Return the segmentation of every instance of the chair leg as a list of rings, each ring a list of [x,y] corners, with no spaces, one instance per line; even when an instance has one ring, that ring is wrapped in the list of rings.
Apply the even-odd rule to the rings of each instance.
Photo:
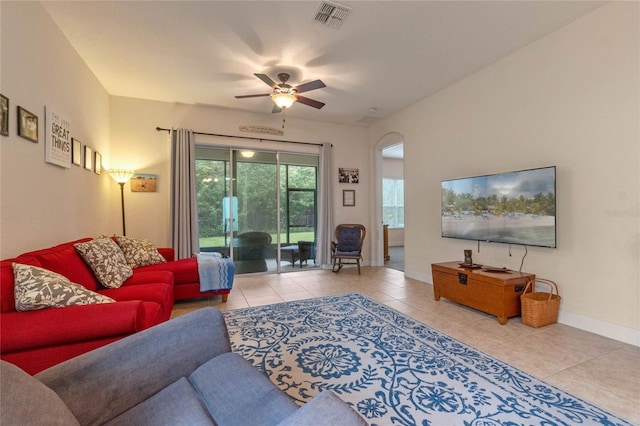
[[[357,261],[358,273],[360,276],[360,259],[355,260]]]

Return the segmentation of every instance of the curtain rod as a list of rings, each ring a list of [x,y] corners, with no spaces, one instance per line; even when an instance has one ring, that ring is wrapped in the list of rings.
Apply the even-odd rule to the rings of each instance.
[[[316,143],[296,141],[284,140],[271,139],[265,138],[260,138],[244,136],[230,135],[201,132],[194,131],[193,133],[200,135],[214,136],[234,138],[243,139],[256,140],[261,142],[263,141],[276,142],[287,143],[308,145],[319,146],[323,146],[323,143]],[[165,131],[170,132],[173,130],[165,128],[156,127],[156,131]],[[332,148],[334,146],[331,144]]]

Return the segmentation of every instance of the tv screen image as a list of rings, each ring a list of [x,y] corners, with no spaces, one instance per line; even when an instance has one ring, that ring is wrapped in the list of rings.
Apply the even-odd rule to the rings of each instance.
[[[442,237],[556,248],[556,173],[555,166],[540,168],[442,181],[441,186],[441,215]]]

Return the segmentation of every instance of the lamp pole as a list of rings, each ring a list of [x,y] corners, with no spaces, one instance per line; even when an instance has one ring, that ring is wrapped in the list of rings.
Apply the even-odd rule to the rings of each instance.
[[[131,178],[135,173],[135,171],[118,169],[108,170],[111,177],[120,185],[121,199],[122,221],[123,236],[126,236],[125,212],[124,195],[124,186]]]
[[[124,195],[124,188],[125,182],[117,182],[120,186],[121,197],[122,217],[122,222],[123,236],[126,236],[125,214]]]

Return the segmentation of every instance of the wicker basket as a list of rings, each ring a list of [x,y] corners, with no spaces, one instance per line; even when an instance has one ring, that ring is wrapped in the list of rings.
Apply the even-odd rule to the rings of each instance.
[[[529,281],[526,286],[524,291],[521,296],[521,315],[522,323],[530,326],[536,328],[556,323],[558,318],[559,308],[561,298],[558,292],[558,288],[555,282],[549,280],[539,279]],[[535,292],[535,286],[536,282],[544,283],[550,286],[550,292]]]

